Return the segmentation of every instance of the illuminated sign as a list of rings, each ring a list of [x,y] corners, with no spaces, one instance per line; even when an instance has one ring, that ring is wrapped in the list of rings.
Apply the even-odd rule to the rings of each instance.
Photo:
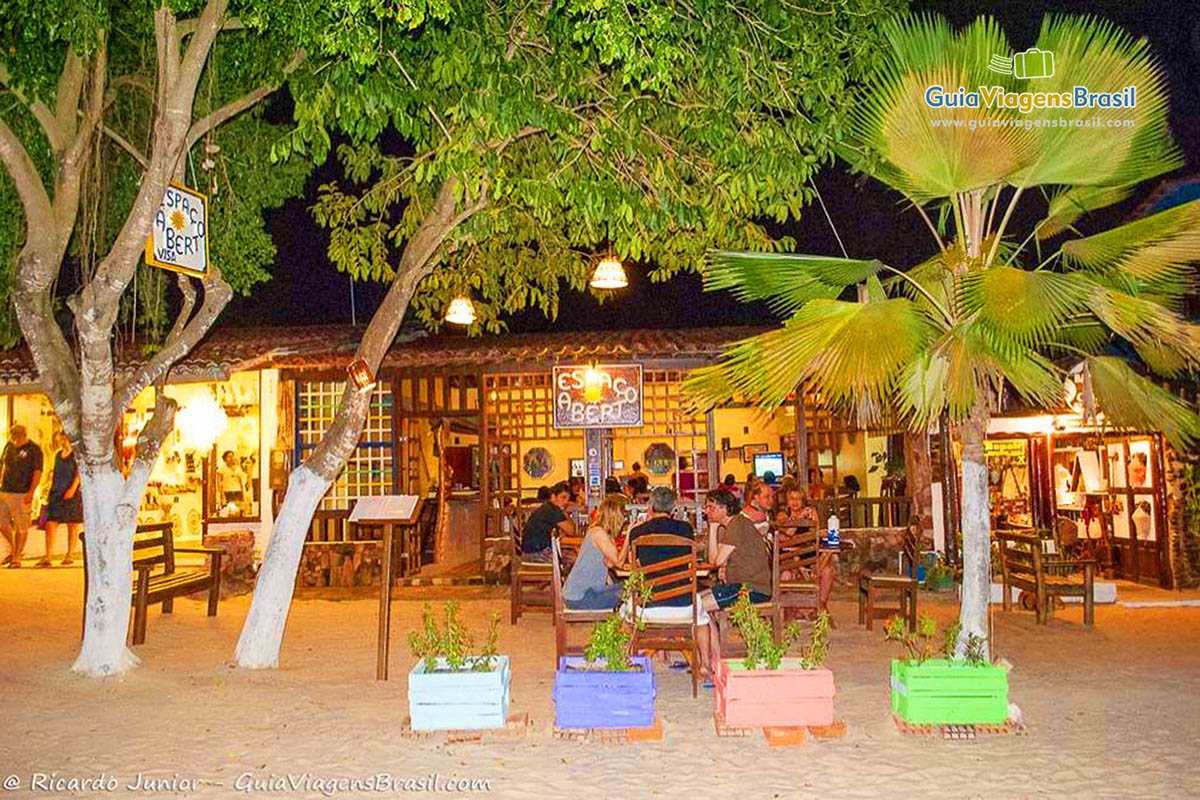
[[[1007,458],[1018,464],[1025,464],[1027,455],[1027,444],[1024,438],[1016,439],[986,439],[984,445],[985,454],[989,457]]]
[[[553,366],[554,406],[554,428],[593,428],[642,427],[642,368],[640,364],[622,365]]]
[[[166,190],[162,202],[156,211],[151,232],[146,244],[146,264],[200,277],[208,276],[207,200],[205,196],[185,187],[170,184]]]

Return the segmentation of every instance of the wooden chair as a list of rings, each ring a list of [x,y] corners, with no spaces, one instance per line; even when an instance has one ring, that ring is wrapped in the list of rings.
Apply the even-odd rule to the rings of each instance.
[[[907,563],[907,575],[879,575],[867,569],[860,570],[858,584],[858,622],[866,625],[867,630],[873,630],[873,622],[877,611],[895,612],[905,617],[909,631],[915,631],[917,620],[917,605],[918,583],[916,576],[917,534],[911,523],[902,542],[903,554],[900,563]],[[898,608],[877,608],[877,598],[881,595],[896,595]]]
[[[1095,560],[1068,561],[1057,559],[1047,559],[1042,552],[1042,540],[1035,535],[1014,531],[995,531],[993,535],[998,540],[1003,584],[1003,610],[1011,610],[1011,585],[1033,594],[1035,601],[1035,617],[1038,624],[1046,624],[1053,611],[1054,599],[1063,596],[1079,596],[1083,598],[1085,626],[1090,627],[1094,624],[1094,573],[1096,565]],[[1064,566],[1082,570],[1082,577],[1076,574],[1066,575],[1051,574],[1057,569]]]
[[[633,602],[632,613],[634,619],[640,618],[645,625],[640,631],[635,624],[632,641],[632,650],[672,650],[690,657],[694,698],[698,695],[700,661],[697,635],[700,611],[697,594],[696,557],[696,542],[688,538],[666,534],[644,534],[633,541],[634,559],[651,591],[646,609],[640,608],[636,597]],[[684,548],[688,553],[651,564],[642,563],[642,553],[645,549],[666,546]],[[690,597],[690,606],[665,607],[661,612],[655,606],[664,601],[682,596]]]
[[[220,589],[220,562],[224,551],[218,548],[205,547],[179,548],[174,547],[172,523],[138,525],[133,544],[133,567],[137,574],[132,590],[133,596],[134,623],[130,633],[131,645],[144,644],[149,604],[161,602],[163,614],[173,613],[173,598],[208,589],[208,616],[216,616]],[[176,571],[175,553],[196,553],[210,556],[209,569]],[[84,616],[86,625],[86,602],[89,578],[88,573],[85,535],[81,533],[80,538],[83,547],[84,577]],[[154,573],[161,564],[162,571]]]
[[[811,612],[818,609],[818,585],[815,574],[819,555],[819,535],[814,527],[780,527],[775,530],[778,570],[776,577],[777,593],[774,597],[780,609],[780,633],[782,624],[792,617],[798,616],[798,611]],[[779,576],[790,572],[790,576],[786,581]]]
[[[521,539],[527,513],[527,509],[512,509],[512,513],[507,518],[511,523],[512,546],[510,564],[510,578],[511,624],[515,625],[524,612],[531,611],[551,613],[553,609],[551,586],[553,579],[552,563],[546,562],[524,562],[521,556]]]
[[[590,625],[604,620],[613,612],[601,610],[586,610],[570,609],[565,606],[562,592],[565,582],[563,566],[564,556],[563,540],[568,537],[554,537],[552,545],[554,556],[552,563],[553,578],[552,585],[554,618],[556,641],[556,664],[565,655],[574,655],[581,654],[584,648],[578,645],[572,646],[568,643],[568,625]]]

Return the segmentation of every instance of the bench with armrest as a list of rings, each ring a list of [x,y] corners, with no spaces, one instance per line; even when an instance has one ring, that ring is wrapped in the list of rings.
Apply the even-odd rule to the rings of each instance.
[[[993,534],[998,542],[1003,584],[1003,607],[1005,611],[1011,610],[1011,592],[1010,587],[1014,586],[1030,593],[1035,601],[1035,611],[1038,624],[1046,624],[1053,611],[1053,598],[1065,596],[1078,596],[1083,598],[1085,626],[1091,627],[1094,621],[1094,573],[1096,562],[1091,560],[1070,561],[1046,558],[1042,548],[1042,540],[1034,534],[1015,531],[996,530]],[[1064,566],[1076,570],[1082,569],[1082,574],[1057,574]]]
[[[137,526],[133,544],[133,565],[136,575],[132,589],[134,616],[134,622],[131,632],[131,645],[144,644],[149,604],[161,603],[163,614],[173,613],[173,599],[208,589],[207,616],[216,616],[220,590],[220,562],[224,551],[218,548],[206,547],[175,548],[173,537],[173,527],[170,522]],[[203,554],[210,556],[208,569],[176,570],[175,553]],[[84,567],[85,617],[88,579],[85,535],[80,535],[84,548]]]

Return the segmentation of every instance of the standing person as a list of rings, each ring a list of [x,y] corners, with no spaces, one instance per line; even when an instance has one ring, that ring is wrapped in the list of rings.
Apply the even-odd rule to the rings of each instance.
[[[19,568],[30,521],[32,498],[43,472],[43,457],[40,447],[29,440],[24,426],[15,425],[10,428],[9,440],[0,456],[3,472],[0,482],[0,533],[10,545],[11,552],[5,562],[9,568]]]
[[[607,495],[599,507],[595,522],[586,533],[577,558],[568,575],[562,590],[564,603],[568,609],[599,610],[613,610],[620,601],[622,587],[611,580],[608,569],[624,562],[627,548],[618,548],[615,541],[623,531],[627,521],[625,508],[628,500],[620,493]]]
[[[575,534],[575,526],[564,510],[570,500],[570,488],[566,482],[560,482],[549,488],[549,497],[527,519],[522,532],[522,561],[549,563],[552,557],[551,537],[555,534],[556,530],[563,535],[571,536]]]
[[[649,476],[643,472],[640,463],[634,462],[632,466],[632,472],[628,477],[627,481],[633,488],[635,496],[646,493],[649,488]]]
[[[48,499],[45,534],[46,538],[45,556],[35,565],[39,567],[51,567],[51,554],[58,525],[63,524],[67,526],[68,536],[67,552],[59,564],[65,566],[73,563],[73,555],[77,546],[83,519],[82,499],[79,490],[79,475],[75,456],[68,437],[61,431],[55,435],[55,442],[59,448],[55,455],[52,471],[52,480]]]
[[[248,493],[246,488],[248,483],[248,478],[238,462],[235,452],[228,450],[221,455],[223,464],[220,473],[220,482],[223,499],[223,506],[235,505],[239,511],[242,511],[243,502]]]

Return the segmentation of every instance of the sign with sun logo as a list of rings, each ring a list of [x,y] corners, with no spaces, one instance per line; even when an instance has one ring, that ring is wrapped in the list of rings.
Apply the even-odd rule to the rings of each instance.
[[[167,188],[162,202],[155,215],[151,233],[146,242],[146,264],[204,278],[208,274],[207,203],[206,196],[186,187],[172,184]]]

